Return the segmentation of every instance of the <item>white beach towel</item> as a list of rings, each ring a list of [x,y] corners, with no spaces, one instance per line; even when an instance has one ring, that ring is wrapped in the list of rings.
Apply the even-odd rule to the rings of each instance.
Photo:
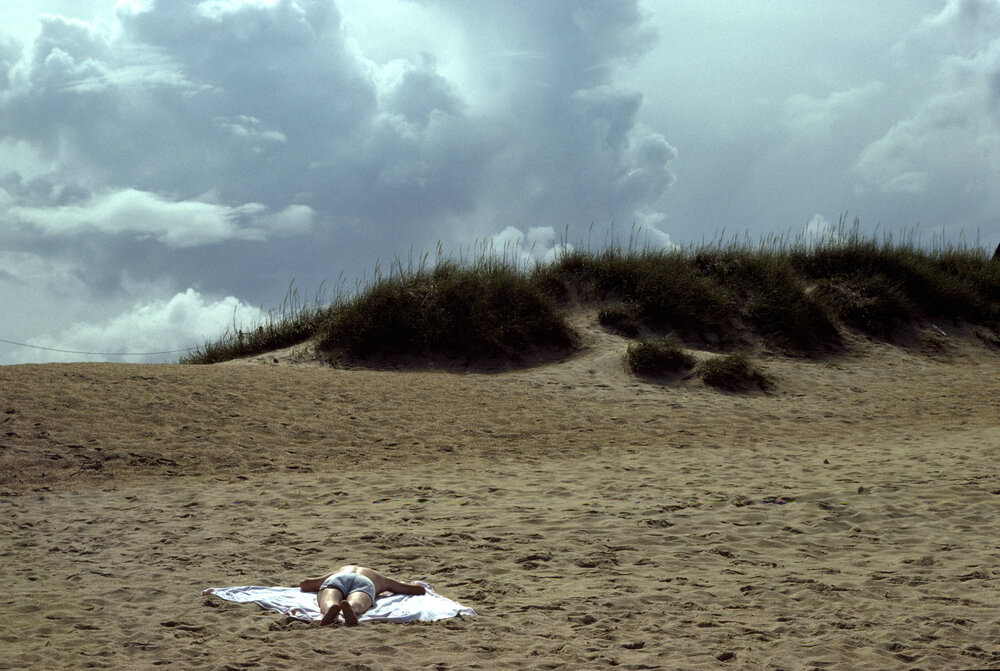
[[[436,593],[428,583],[418,582],[426,588],[426,594],[420,595],[390,594],[377,597],[372,608],[358,618],[359,622],[376,621],[407,622],[412,621],[434,621],[464,615],[475,616],[474,610]],[[318,621],[322,619],[315,593],[302,591],[296,587],[237,586],[229,587],[208,588],[201,594],[216,596],[225,600],[242,603],[254,603],[264,608],[304,621]]]

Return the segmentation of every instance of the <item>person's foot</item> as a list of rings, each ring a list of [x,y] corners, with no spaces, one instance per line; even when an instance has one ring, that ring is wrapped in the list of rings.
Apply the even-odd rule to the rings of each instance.
[[[358,621],[357,617],[351,605],[347,600],[342,600],[339,605],[339,609],[344,618],[346,624],[350,626],[357,625]]]
[[[323,626],[329,625],[335,622],[342,609],[341,605],[334,604],[324,613],[320,623]]]

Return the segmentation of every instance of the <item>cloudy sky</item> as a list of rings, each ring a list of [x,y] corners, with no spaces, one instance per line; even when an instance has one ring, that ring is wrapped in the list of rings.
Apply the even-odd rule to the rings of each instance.
[[[516,255],[545,259],[565,244],[593,247],[638,235],[641,245],[682,246],[734,235],[796,235],[823,230],[846,212],[869,231],[916,232],[921,239],[995,247],[1000,233],[1000,0],[766,0],[120,0],[20,0],[0,8],[0,302],[0,364],[58,360],[172,361],[177,355],[110,356],[175,350],[214,339],[229,325],[262,319],[260,308],[277,308],[293,282],[306,302],[339,282],[350,288],[375,270],[437,249],[467,253],[490,241]]]

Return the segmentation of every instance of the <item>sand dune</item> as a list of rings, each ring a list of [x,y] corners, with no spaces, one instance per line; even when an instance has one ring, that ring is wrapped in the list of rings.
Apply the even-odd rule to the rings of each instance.
[[[850,354],[818,362],[759,356],[779,384],[771,394],[731,395],[709,389],[692,379],[665,386],[631,378],[620,365],[626,342],[597,328],[590,315],[578,324],[586,349],[566,361],[495,374],[328,369],[288,352],[217,366],[46,365],[0,367],[0,503],[5,511],[0,549],[6,588],[0,598],[0,668],[349,669],[817,668],[943,669],[1000,668],[1000,553],[995,527],[1000,495],[1000,352],[974,339],[939,335],[921,350],[856,341]],[[439,622],[320,629],[199,594],[208,585],[288,584],[347,561],[367,564],[407,579],[422,579],[481,615]]]

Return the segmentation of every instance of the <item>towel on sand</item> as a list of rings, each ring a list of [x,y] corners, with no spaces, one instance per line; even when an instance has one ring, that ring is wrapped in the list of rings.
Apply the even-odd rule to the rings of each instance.
[[[476,615],[475,611],[434,592],[429,584],[417,581],[428,591],[422,595],[389,594],[378,596],[372,608],[359,617],[359,622],[376,620],[397,622],[418,621],[433,621],[463,615]],[[226,600],[242,603],[255,603],[264,608],[304,621],[318,621],[322,619],[315,593],[302,591],[295,587],[236,586],[230,587],[209,588],[203,591],[203,595],[213,595]]]

